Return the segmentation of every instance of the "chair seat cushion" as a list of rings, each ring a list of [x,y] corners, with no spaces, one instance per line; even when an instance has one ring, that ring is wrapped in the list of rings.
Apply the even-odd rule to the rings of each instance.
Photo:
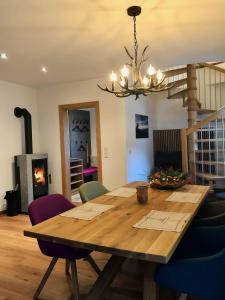
[[[73,260],[81,259],[87,257],[91,252],[91,251],[83,249],[75,248],[55,243],[43,241],[40,241],[39,239],[38,243],[42,253],[50,257],[54,257],[59,258]]]
[[[217,199],[225,200],[225,192],[216,192],[215,194]]]
[[[204,202],[205,203],[206,203],[223,200],[225,201],[225,192],[220,192],[216,191],[218,192],[213,192],[208,194],[205,199]]]

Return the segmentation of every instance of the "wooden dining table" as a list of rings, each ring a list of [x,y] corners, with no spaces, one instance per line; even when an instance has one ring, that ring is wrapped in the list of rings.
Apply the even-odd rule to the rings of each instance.
[[[90,201],[94,203],[115,205],[113,208],[89,221],[66,217],[58,215],[39,224],[29,228],[24,231],[24,235],[30,237],[61,244],[111,254],[111,256],[100,275],[94,284],[86,298],[88,300],[98,300],[102,299],[113,280],[120,270],[122,265],[127,258],[136,259],[143,263],[143,294],[142,299],[147,300],[155,300],[157,297],[157,289],[154,279],[154,274],[158,264],[164,264],[168,263],[182,237],[188,228],[209,190],[209,186],[191,185],[187,185],[179,190],[185,193],[200,193],[200,200],[196,203],[189,203],[164,201],[174,192],[170,190],[160,190],[149,188],[148,193],[148,202],[145,204],[138,204],[136,194],[130,197],[119,197],[105,194]],[[152,210],[172,212],[190,213],[190,218],[185,224],[180,232],[145,229],[141,229],[132,227]],[[134,188],[145,183],[142,182],[134,182],[125,186]]]

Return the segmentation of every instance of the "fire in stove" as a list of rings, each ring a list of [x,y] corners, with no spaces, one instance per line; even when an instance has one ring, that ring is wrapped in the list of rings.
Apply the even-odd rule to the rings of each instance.
[[[47,165],[47,158],[40,158],[38,159],[32,159],[32,163],[33,181],[33,191],[34,199],[47,194],[48,192],[48,180],[47,176],[48,172]]]
[[[42,167],[38,167],[40,168],[34,168],[34,185],[41,186],[45,185],[46,183],[45,173],[45,169]]]

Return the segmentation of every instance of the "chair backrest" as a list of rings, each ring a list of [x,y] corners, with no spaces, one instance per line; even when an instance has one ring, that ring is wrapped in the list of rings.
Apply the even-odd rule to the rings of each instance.
[[[85,183],[80,186],[79,191],[82,202],[86,202],[94,198],[102,195],[108,192],[108,191],[100,182],[96,181],[93,181]]]
[[[35,225],[66,211],[70,209],[75,207],[70,201],[60,194],[53,194],[51,195],[44,196],[35,200],[29,205],[28,210],[29,215],[32,225]],[[41,240],[38,240],[38,242],[41,252],[46,255],[52,257],[59,257],[64,258],[67,252],[66,250],[67,246]]]
[[[49,195],[41,197],[35,200],[29,205],[28,210],[29,215],[32,225],[33,225],[37,224],[57,215],[66,211],[74,207],[74,205],[67,199],[62,195],[60,194],[51,194],[53,195]]]

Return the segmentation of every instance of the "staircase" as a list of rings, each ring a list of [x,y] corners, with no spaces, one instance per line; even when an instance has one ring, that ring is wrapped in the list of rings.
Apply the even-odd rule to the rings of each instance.
[[[196,140],[194,161],[195,171],[195,182],[198,184],[209,184],[214,186],[214,188],[225,188],[225,131],[224,108],[215,114],[217,115],[216,119],[211,121],[207,124],[197,130],[195,134]]]
[[[189,123],[189,128],[183,130],[184,136],[182,146],[184,171],[189,171],[193,181],[197,184],[207,185],[209,184],[216,188],[225,188],[225,69],[217,66],[223,62],[212,63],[214,64],[203,63],[195,64],[194,67],[196,76],[192,74],[190,79],[188,72],[188,67],[182,66],[178,69],[165,71],[167,78],[171,83],[171,76],[174,83],[174,87],[168,91],[168,99],[181,99],[184,107],[187,107],[189,113],[189,120],[192,119]],[[191,96],[195,103],[195,108],[193,108],[193,101],[191,104]],[[192,116],[196,116],[194,122]],[[196,110],[194,115],[192,112]],[[188,158],[186,155],[188,152]]]
[[[166,71],[164,73],[168,82],[173,82],[173,86],[172,88],[168,90],[168,99],[182,99],[183,101],[183,106],[185,105],[185,101],[187,98],[187,66],[181,66],[178,68]]]

